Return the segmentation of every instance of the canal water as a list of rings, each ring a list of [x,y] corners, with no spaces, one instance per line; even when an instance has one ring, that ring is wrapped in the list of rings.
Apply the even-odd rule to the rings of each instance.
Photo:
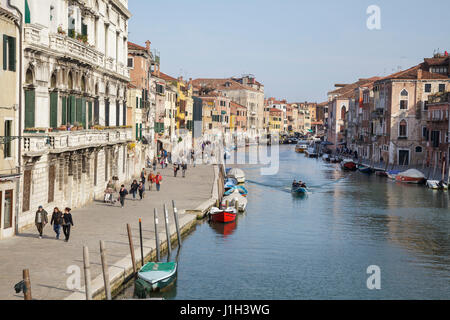
[[[308,159],[302,154],[294,153],[294,146],[280,146],[280,172],[274,176],[262,176],[259,166],[244,166],[249,192],[247,213],[240,216],[235,224],[225,225],[212,225],[206,222],[198,226],[195,232],[186,238],[179,256],[179,267],[177,283],[174,289],[161,296],[167,299],[263,299],[450,299],[450,226],[449,193],[428,190],[424,186],[403,185],[375,175],[370,176],[357,172],[342,172],[338,165],[326,163],[319,159]],[[367,268],[373,265],[380,267],[381,290],[371,290],[367,289]],[[290,185],[294,179],[305,181],[310,187],[310,194],[305,197],[293,197],[290,192]],[[133,293],[130,287],[125,295],[129,297]]]

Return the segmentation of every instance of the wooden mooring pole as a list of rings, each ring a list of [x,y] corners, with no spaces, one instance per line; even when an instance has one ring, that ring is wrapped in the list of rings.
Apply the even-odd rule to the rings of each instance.
[[[172,200],[173,211],[176,228],[177,234],[178,244],[180,248],[182,244],[182,242],[181,235],[179,226],[178,213],[176,206],[174,201]]]
[[[107,261],[106,256],[106,249],[105,244],[103,240],[101,240],[100,243],[100,248],[102,267],[103,275],[105,290],[106,299],[108,300],[112,300],[110,283],[109,270]]]
[[[141,267],[143,267],[145,262],[144,258],[143,247],[143,243],[142,226],[142,221],[143,220],[139,219],[139,226],[140,242],[141,259]]]
[[[158,263],[161,259],[160,258],[160,251],[159,240],[158,225],[158,221],[157,210],[155,207],[154,212],[154,221],[155,233],[156,251],[156,255],[157,261]]]
[[[89,251],[87,246],[84,246],[83,249],[84,270],[85,278],[85,286],[86,300],[92,300],[92,296],[91,279],[90,265],[89,256]]]
[[[168,253],[169,257],[171,254],[171,242],[170,237],[169,222],[168,213],[166,204],[164,204],[164,216],[166,232],[167,243]]]
[[[137,273],[135,257],[134,247],[133,242],[130,225],[128,224],[127,223],[127,228],[129,243],[131,256],[133,268],[134,277],[137,277]]]
[[[24,296],[24,300],[32,300],[31,287],[31,282],[29,273],[29,269],[24,269],[23,272],[23,277],[24,285],[23,290]]]

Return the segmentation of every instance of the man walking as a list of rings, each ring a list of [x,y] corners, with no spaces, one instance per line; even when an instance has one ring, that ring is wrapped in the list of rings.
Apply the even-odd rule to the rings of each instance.
[[[119,200],[121,204],[122,209],[124,206],[124,201],[127,194],[128,196],[128,191],[126,190],[125,185],[122,185],[120,190],[119,193]]]
[[[60,235],[61,225],[63,224],[63,220],[62,213],[57,207],[55,207],[53,212],[50,224],[53,225],[53,229],[56,234],[56,239],[59,240]]]
[[[73,227],[74,226],[72,217],[71,212],[70,214],[71,209],[67,207],[64,212],[63,217],[63,230],[65,237],[65,241],[68,242],[69,240],[71,227]]]
[[[182,165],[182,177],[185,178],[187,167],[187,162],[184,161]]]
[[[35,222],[37,229],[39,233],[39,238],[42,239],[43,234],[43,230],[45,226],[48,222],[48,213],[44,210],[42,206],[39,206],[38,210],[36,212],[35,218]]]

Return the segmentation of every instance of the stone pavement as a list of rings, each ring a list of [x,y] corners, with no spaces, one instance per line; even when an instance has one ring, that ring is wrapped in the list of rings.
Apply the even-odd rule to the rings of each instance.
[[[68,289],[66,283],[69,276],[66,272],[67,268],[72,265],[79,266],[81,271],[81,286],[84,287],[83,257],[83,245],[89,246],[91,269],[91,276],[92,280],[101,276],[101,262],[99,248],[99,241],[104,239],[106,246],[108,263],[111,270],[117,264],[117,269],[124,264],[118,263],[130,254],[126,225],[130,224],[132,230],[136,260],[140,260],[139,234],[138,221],[142,217],[144,245],[154,242],[155,236],[153,222],[153,214],[155,206],[159,214],[159,227],[160,241],[165,241],[165,234],[163,214],[163,203],[167,204],[172,227],[174,231],[171,200],[174,200],[180,213],[180,224],[184,224],[195,219],[195,215],[189,214],[181,214],[181,210],[195,209],[201,204],[211,198],[214,179],[214,167],[202,165],[195,168],[190,166],[184,179],[179,171],[178,178],[174,178],[171,165],[163,171],[157,166],[163,177],[160,193],[155,190],[148,192],[148,184],[144,200],[131,200],[132,196],[128,195],[123,210],[118,203],[114,206],[97,201],[81,209],[72,211],[75,226],[72,230],[70,241],[56,240],[52,227],[48,224],[45,229],[43,239],[39,239],[35,227],[26,230],[19,235],[11,239],[1,240],[0,245],[0,254],[2,258],[0,266],[0,300],[23,299],[23,293],[16,294],[13,287],[18,282],[22,280],[22,270],[28,268],[30,272],[33,299],[57,300],[66,298],[78,291]],[[148,246],[145,251],[152,249]],[[65,238],[62,233],[61,239]]]

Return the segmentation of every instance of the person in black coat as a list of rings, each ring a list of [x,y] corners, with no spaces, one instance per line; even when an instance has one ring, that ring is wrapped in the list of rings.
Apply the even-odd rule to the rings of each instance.
[[[70,208],[65,208],[65,210],[63,216],[63,230],[65,237],[65,241],[68,242],[69,240],[71,228],[72,227],[74,226]]]
[[[137,180],[134,180],[132,184],[131,183],[130,192],[132,193],[133,197],[133,199],[136,199],[136,194],[138,191],[139,183],[138,185]]]
[[[122,209],[124,206],[124,201],[127,194],[128,196],[128,191],[126,190],[125,185],[122,185],[120,190],[119,193],[119,200],[121,204]]]

